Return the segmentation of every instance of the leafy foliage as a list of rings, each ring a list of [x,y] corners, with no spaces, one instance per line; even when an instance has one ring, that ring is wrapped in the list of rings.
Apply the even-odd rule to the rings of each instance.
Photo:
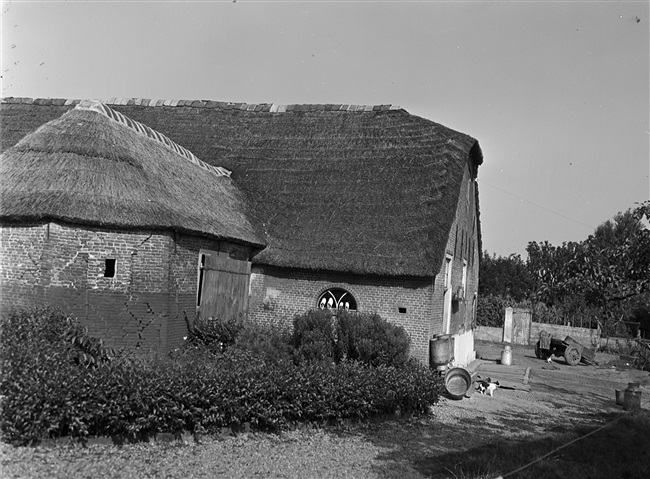
[[[220,352],[234,344],[244,326],[241,320],[234,318],[226,320],[212,317],[204,318],[200,316],[193,321],[188,323],[188,335],[186,340],[188,345],[199,348],[204,348],[216,353]]]
[[[498,295],[491,295],[479,296],[477,304],[477,323],[479,326],[498,327],[503,327],[504,315],[505,308],[514,306],[514,300]]]
[[[69,341],[68,331],[78,331],[79,325],[72,319],[50,310],[34,310],[16,313],[2,320],[1,357],[4,374],[0,380],[0,393],[3,397],[0,423],[4,440],[19,444],[34,443],[44,438],[69,435],[80,437],[99,435],[120,436],[133,440],[162,432],[219,432],[221,428],[245,425],[267,430],[279,430],[300,422],[324,423],[349,419],[364,419],[375,415],[396,412],[422,414],[437,401],[442,390],[442,381],[434,372],[414,361],[406,361],[401,367],[385,366],[371,367],[360,362],[302,361],[298,363],[268,354],[277,347],[284,351],[289,343],[285,332],[268,341],[262,340],[262,332],[243,329],[233,345],[222,352],[194,344],[172,357],[141,359],[100,360],[101,350],[91,367],[74,360],[75,355],[68,352],[80,350],[79,341]]]
[[[293,327],[292,343],[295,350],[295,355],[297,359],[310,362],[317,361],[333,361],[336,344],[334,318],[330,310],[311,310],[301,315],[294,316]]]
[[[335,356],[338,361],[346,360],[358,361],[371,366],[394,366],[399,367],[405,364],[409,357],[410,339],[403,327],[394,325],[383,319],[377,313],[371,314],[353,313],[342,311],[337,315],[336,326],[336,333],[337,339],[335,347]]]
[[[519,255],[513,254],[507,257],[491,255],[486,251],[482,253],[480,267],[479,295],[499,296],[505,298],[510,298],[515,301],[522,301],[529,298],[535,289],[535,279],[530,273],[525,263]]]
[[[540,283],[540,296],[547,304],[552,303],[569,295],[582,295],[589,304],[604,306],[611,302],[624,300],[650,291],[650,230],[644,229],[639,221],[643,215],[650,216],[650,200],[632,210],[616,215],[613,221],[608,221],[599,226],[594,233],[581,243],[565,243],[560,247],[554,247],[546,242],[539,244],[530,242],[527,249],[529,255],[528,266],[532,273],[536,274]]]
[[[637,319],[639,310],[650,309],[650,229],[642,225],[640,219],[650,217],[650,201],[646,201],[635,208],[622,213],[598,226],[592,235],[580,242],[568,242],[555,246],[547,242],[529,242],[527,249],[528,256],[525,266],[527,274],[522,273],[522,262],[518,257],[500,258],[483,253],[479,283],[483,299],[479,298],[477,319],[479,324],[490,325],[497,324],[497,310],[513,299],[520,302],[525,299],[530,301],[536,321],[570,323],[590,327],[600,324],[604,329],[604,335],[625,334],[625,324],[642,323],[641,329],[650,332],[650,326],[645,327],[646,321]]]
[[[256,325],[246,325],[240,332],[235,341],[235,347],[243,351],[247,351],[256,356],[268,361],[292,360],[293,356],[293,349],[291,343],[291,334],[288,330],[278,327],[272,327]]]

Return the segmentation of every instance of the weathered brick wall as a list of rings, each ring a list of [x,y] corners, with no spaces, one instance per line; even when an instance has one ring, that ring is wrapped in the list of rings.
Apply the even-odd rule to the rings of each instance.
[[[104,338],[109,345],[145,351],[164,347],[166,343],[166,324],[168,319],[169,271],[169,235],[144,231],[116,232],[94,228],[52,223],[25,225],[3,225],[0,245],[2,292],[2,308],[40,304],[49,304],[79,318],[92,335]],[[115,273],[113,277],[105,277],[106,259],[115,259]]]
[[[453,334],[471,329],[475,320],[476,296],[478,289],[479,247],[478,240],[478,223],[476,215],[475,186],[469,167],[465,172],[461,188],[455,219],[451,228],[445,252],[449,256],[453,257],[452,265],[451,284],[452,291],[456,291],[462,284],[463,264],[467,262],[467,275],[464,301],[452,302],[452,310],[450,326],[450,332]],[[442,318],[445,288],[444,284],[445,260],[444,258],[439,273],[435,279],[433,298],[433,309],[435,318]],[[432,328],[433,334],[443,334],[443,321],[434,321]]]
[[[0,308],[4,309],[10,306],[27,307],[35,301],[43,302],[44,294],[41,282],[41,274],[43,250],[47,233],[46,225],[38,224],[27,224],[18,226],[0,226]]]
[[[430,337],[431,297],[431,278],[393,278],[351,275],[335,273],[303,271],[261,266],[253,266],[250,291],[249,320],[260,324],[289,326],[294,316],[316,307],[318,298],[326,289],[339,287],[348,290],[354,297],[359,312],[376,312],[383,318],[395,324],[402,325],[410,335],[412,343],[411,350],[412,355],[423,361],[428,361],[428,341]],[[398,308],[406,308],[406,313],[400,313]]]
[[[251,249],[227,242],[169,232],[133,231],[113,231],[97,228],[51,223],[37,224],[13,225],[4,224],[0,229],[0,279],[1,297],[0,308],[5,309],[39,304],[49,304],[79,318],[93,336],[101,337],[111,346],[146,352],[152,350],[164,351],[180,346],[187,333],[187,319],[194,319],[197,313],[196,307],[199,253],[201,249],[228,251],[233,258],[247,259]],[[115,259],[115,277],[105,277],[106,259]]]

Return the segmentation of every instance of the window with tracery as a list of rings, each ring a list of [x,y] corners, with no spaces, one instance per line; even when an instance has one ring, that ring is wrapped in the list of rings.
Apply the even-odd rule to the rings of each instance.
[[[319,309],[343,309],[353,311],[357,311],[357,306],[355,298],[347,291],[341,288],[331,288],[322,293],[318,300],[318,305]]]

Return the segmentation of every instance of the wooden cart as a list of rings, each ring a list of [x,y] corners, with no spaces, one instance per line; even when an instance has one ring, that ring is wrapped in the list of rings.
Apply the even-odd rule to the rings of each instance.
[[[540,331],[540,340],[536,343],[535,350],[536,356],[540,359],[549,359],[552,355],[559,356],[563,356],[567,364],[574,366],[582,362],[586,364],[598,364],[595,360],[595,352],[567,335],[563,341],[557,338],[553,338],[552,335],[544,331]]]

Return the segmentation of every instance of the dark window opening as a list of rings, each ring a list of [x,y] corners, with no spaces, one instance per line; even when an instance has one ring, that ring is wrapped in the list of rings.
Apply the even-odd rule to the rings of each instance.
[[[105,259],[105,264],[104,277],[111,278],[115,277],[116,269],[116,259]]]
[[[198,288],[197,303],[197,307],[201,305],[202,290],[203,284],[204,271],[205,263],[205,255],[201,253],[200,258],[199,271]]]
[[[324,292],[318,299],[318,305],[319,309],[343,309],[353,311],[357,311],[357,306],[356,301],[352,295],[347,291],[341,288],[333,288]]]
[[[405,307],[398,307],[398,312],[401,314],[406,314],[407,310],[407,308]]]

